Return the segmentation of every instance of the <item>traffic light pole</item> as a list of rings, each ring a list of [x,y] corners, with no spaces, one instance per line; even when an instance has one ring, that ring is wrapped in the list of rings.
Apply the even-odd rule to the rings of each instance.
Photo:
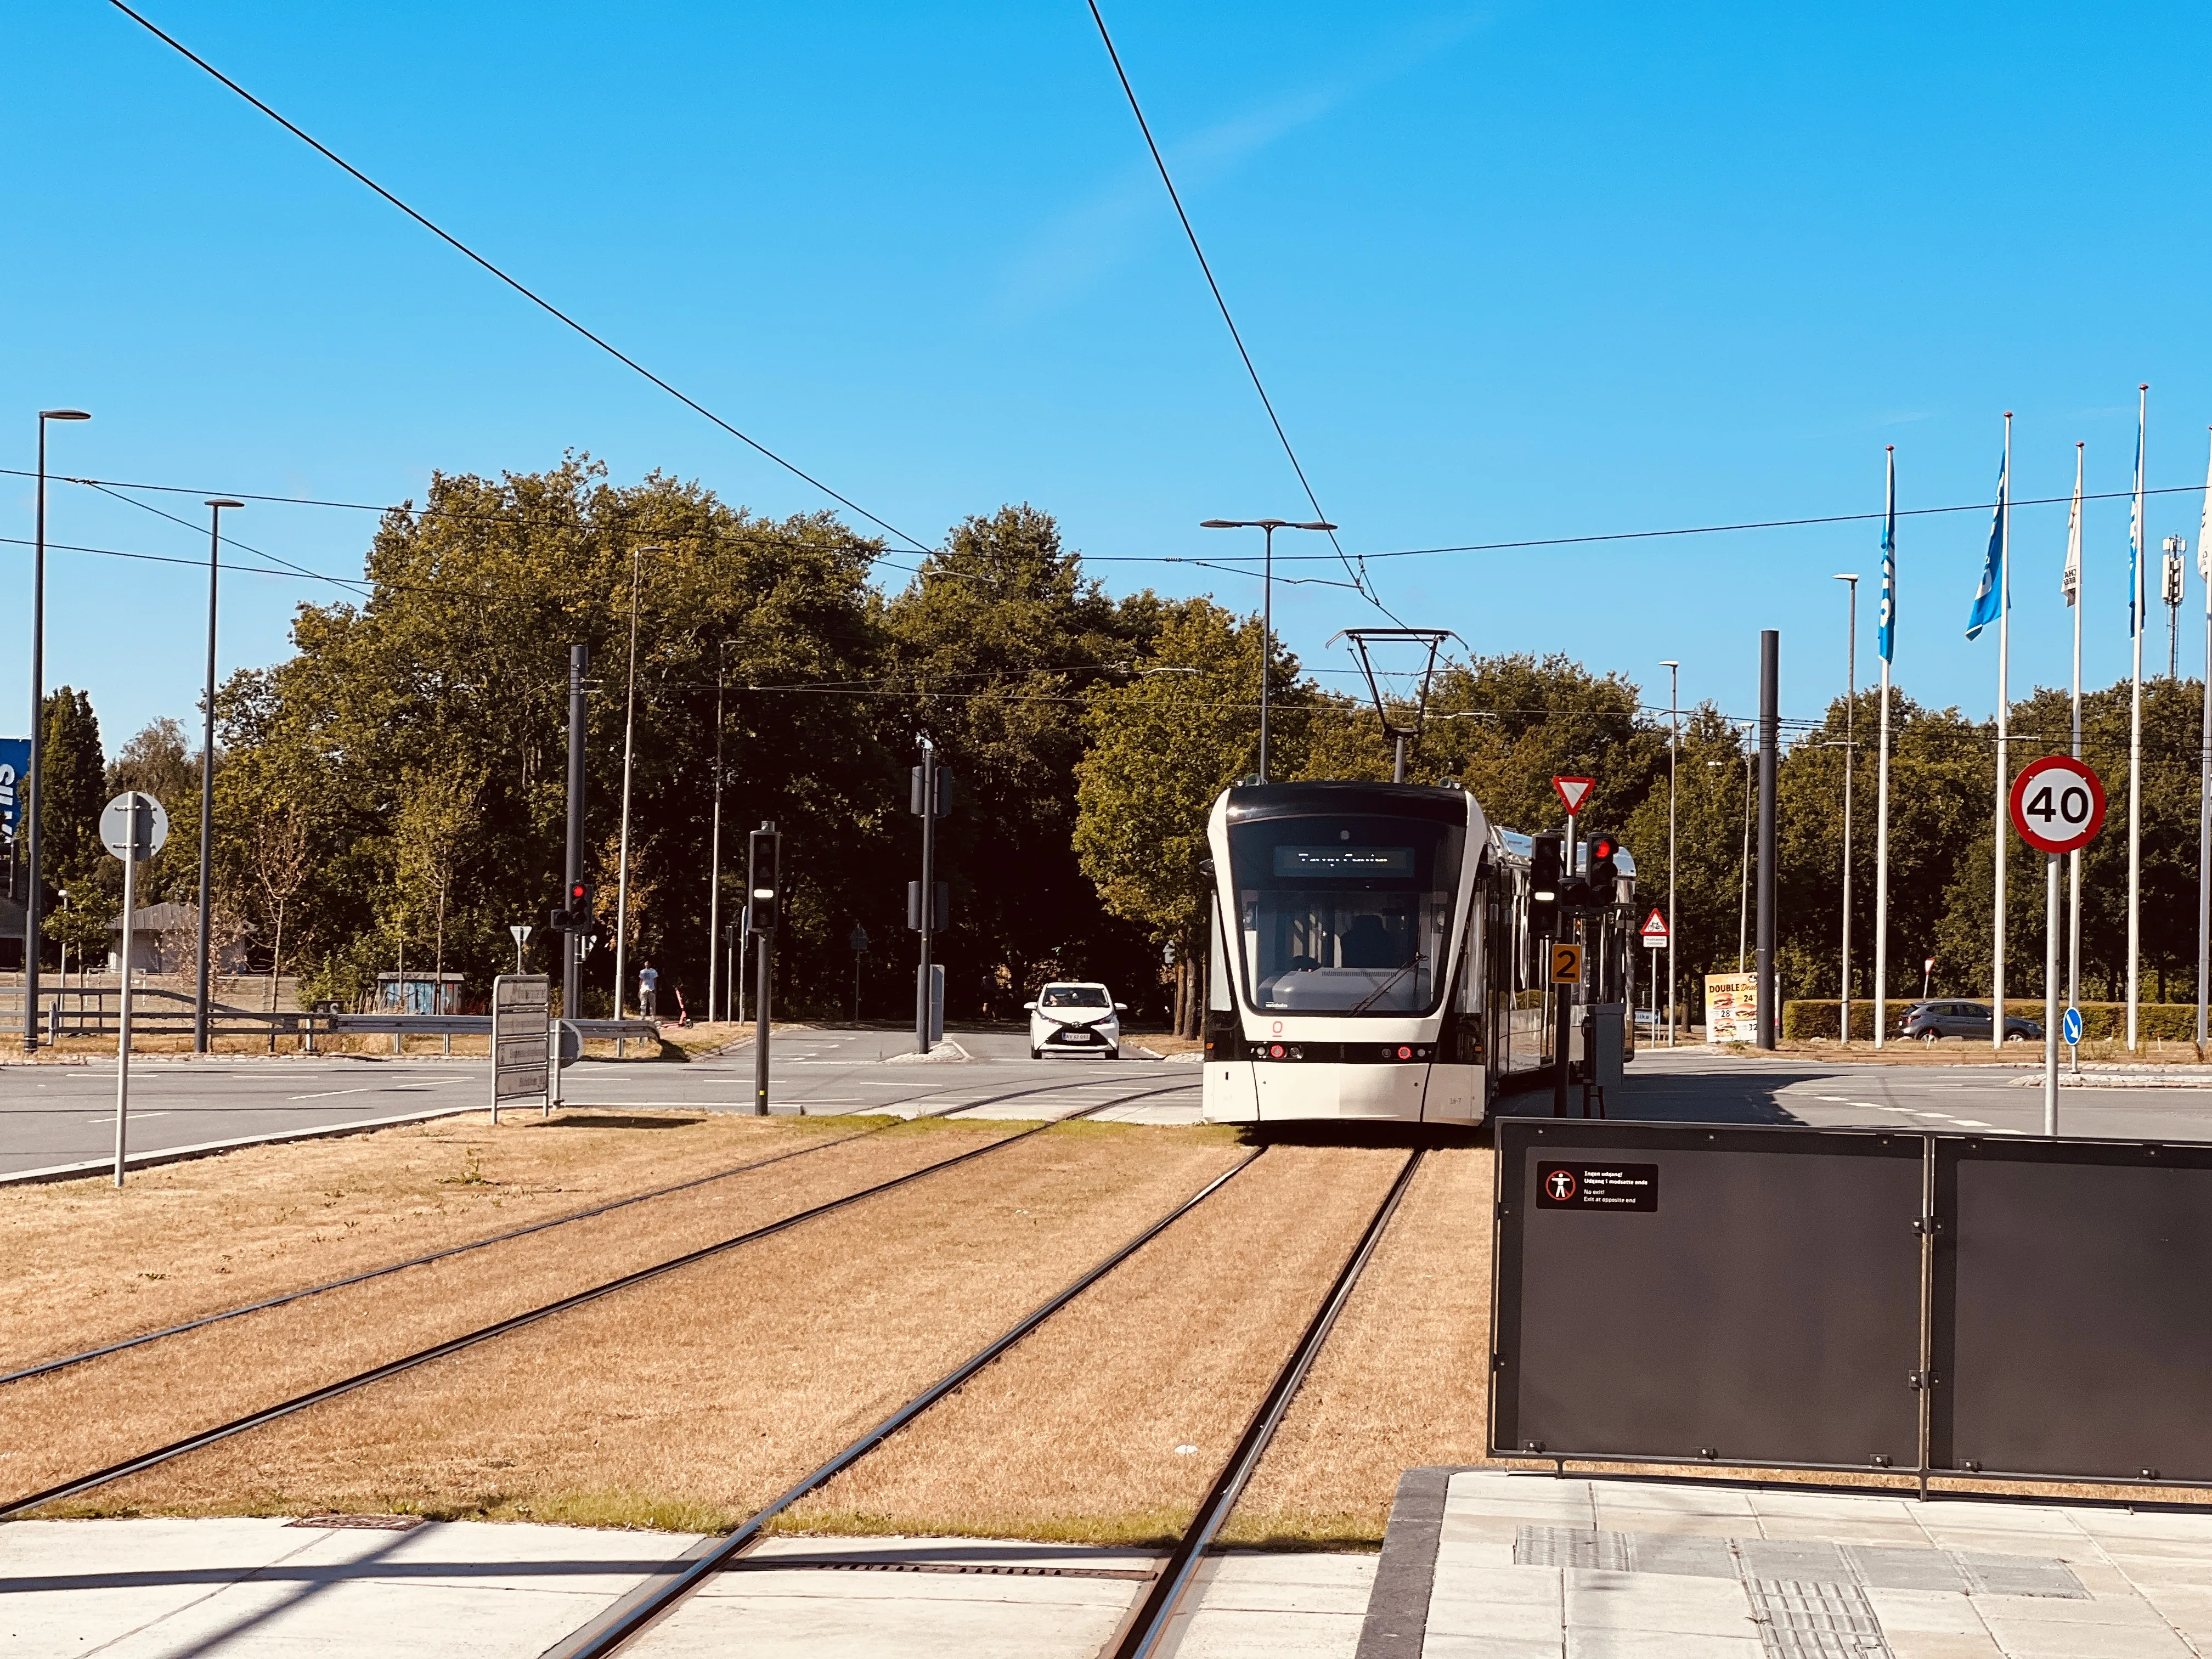
[[[757,951],[754,1115],[769,1114],[770,1009],[773,939],[780,890],[779,839],[773,821],[765,820],[750,839],[748,868],[748,915],[755,921],[750,929]]]
[[[937,795],[937,764],[934,747],[926,733],[921,739],[922,754],[921,797],[922,823],[922,856],[920,896],[920,963],[917,979],[916,1036],[918,1053],[926,1055],[931,1048],[933,990],[932,953],[935,907],[933,868]]]
[[[573,644],[570,655],[568,696],[568,771],[564,894],[573,892],[583,878],[585,784],[585,678],[589,665],[589,647],[584,644]],[[563,930],[562,947],[562,1018],[571,1020],[581,1018],[578,919],[572,919],[572,927]]]

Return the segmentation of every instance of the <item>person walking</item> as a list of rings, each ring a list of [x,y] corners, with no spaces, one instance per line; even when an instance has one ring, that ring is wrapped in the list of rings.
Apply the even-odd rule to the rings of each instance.
[[[657,988],[659,974],[648,960],[641,969],[638,978],[641,1013],[643,1018],[649,1019],[657,1018]]]

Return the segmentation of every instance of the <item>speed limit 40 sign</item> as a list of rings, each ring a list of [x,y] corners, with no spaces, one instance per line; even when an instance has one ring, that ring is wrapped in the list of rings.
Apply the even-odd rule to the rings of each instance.
[[[2093,840],[2101,829],[2106,809],[2106,793],[2100,780],[2087,764],[2069,757],[2055,756],[2040,758],[2022,769],[2012,787],[2009,812],[2014,827],[2029,845],[2049,854],[2063,854],[2079,850]]]

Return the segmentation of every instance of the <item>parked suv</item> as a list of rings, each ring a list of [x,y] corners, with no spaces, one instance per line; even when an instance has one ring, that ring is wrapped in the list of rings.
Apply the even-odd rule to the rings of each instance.
[[[1944,1037],[1990,1041],[1993,1034],[1990,1006],[1970,1001],[1932,1000],[1913,1004],[1902,1017],[1899,1029],[1900,1036],[1917,1039],[1931,1044]],[[2042,1039],[2045,1030],[2039,1023],[2019,1016],[2007,1017],[2006,1038]]]
[[[1121,1036],[1117,1016],[1127,1006],[1113,1000],[1106,986],[1095,982],[1052,982],[1042,987],[1036,1000],[1024,1005],[1030,1016],[1030,1050],[1033,1060],[1049,1053],[1091,1054],[1117,1060]]]

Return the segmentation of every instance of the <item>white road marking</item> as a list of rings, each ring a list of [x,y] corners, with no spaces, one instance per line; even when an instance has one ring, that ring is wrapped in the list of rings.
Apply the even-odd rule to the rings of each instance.
[[[289,1097],[291,1101],[301,1101],[374,1091],[368,1085],[357,1088],[345,1089],[307,1094]]]

